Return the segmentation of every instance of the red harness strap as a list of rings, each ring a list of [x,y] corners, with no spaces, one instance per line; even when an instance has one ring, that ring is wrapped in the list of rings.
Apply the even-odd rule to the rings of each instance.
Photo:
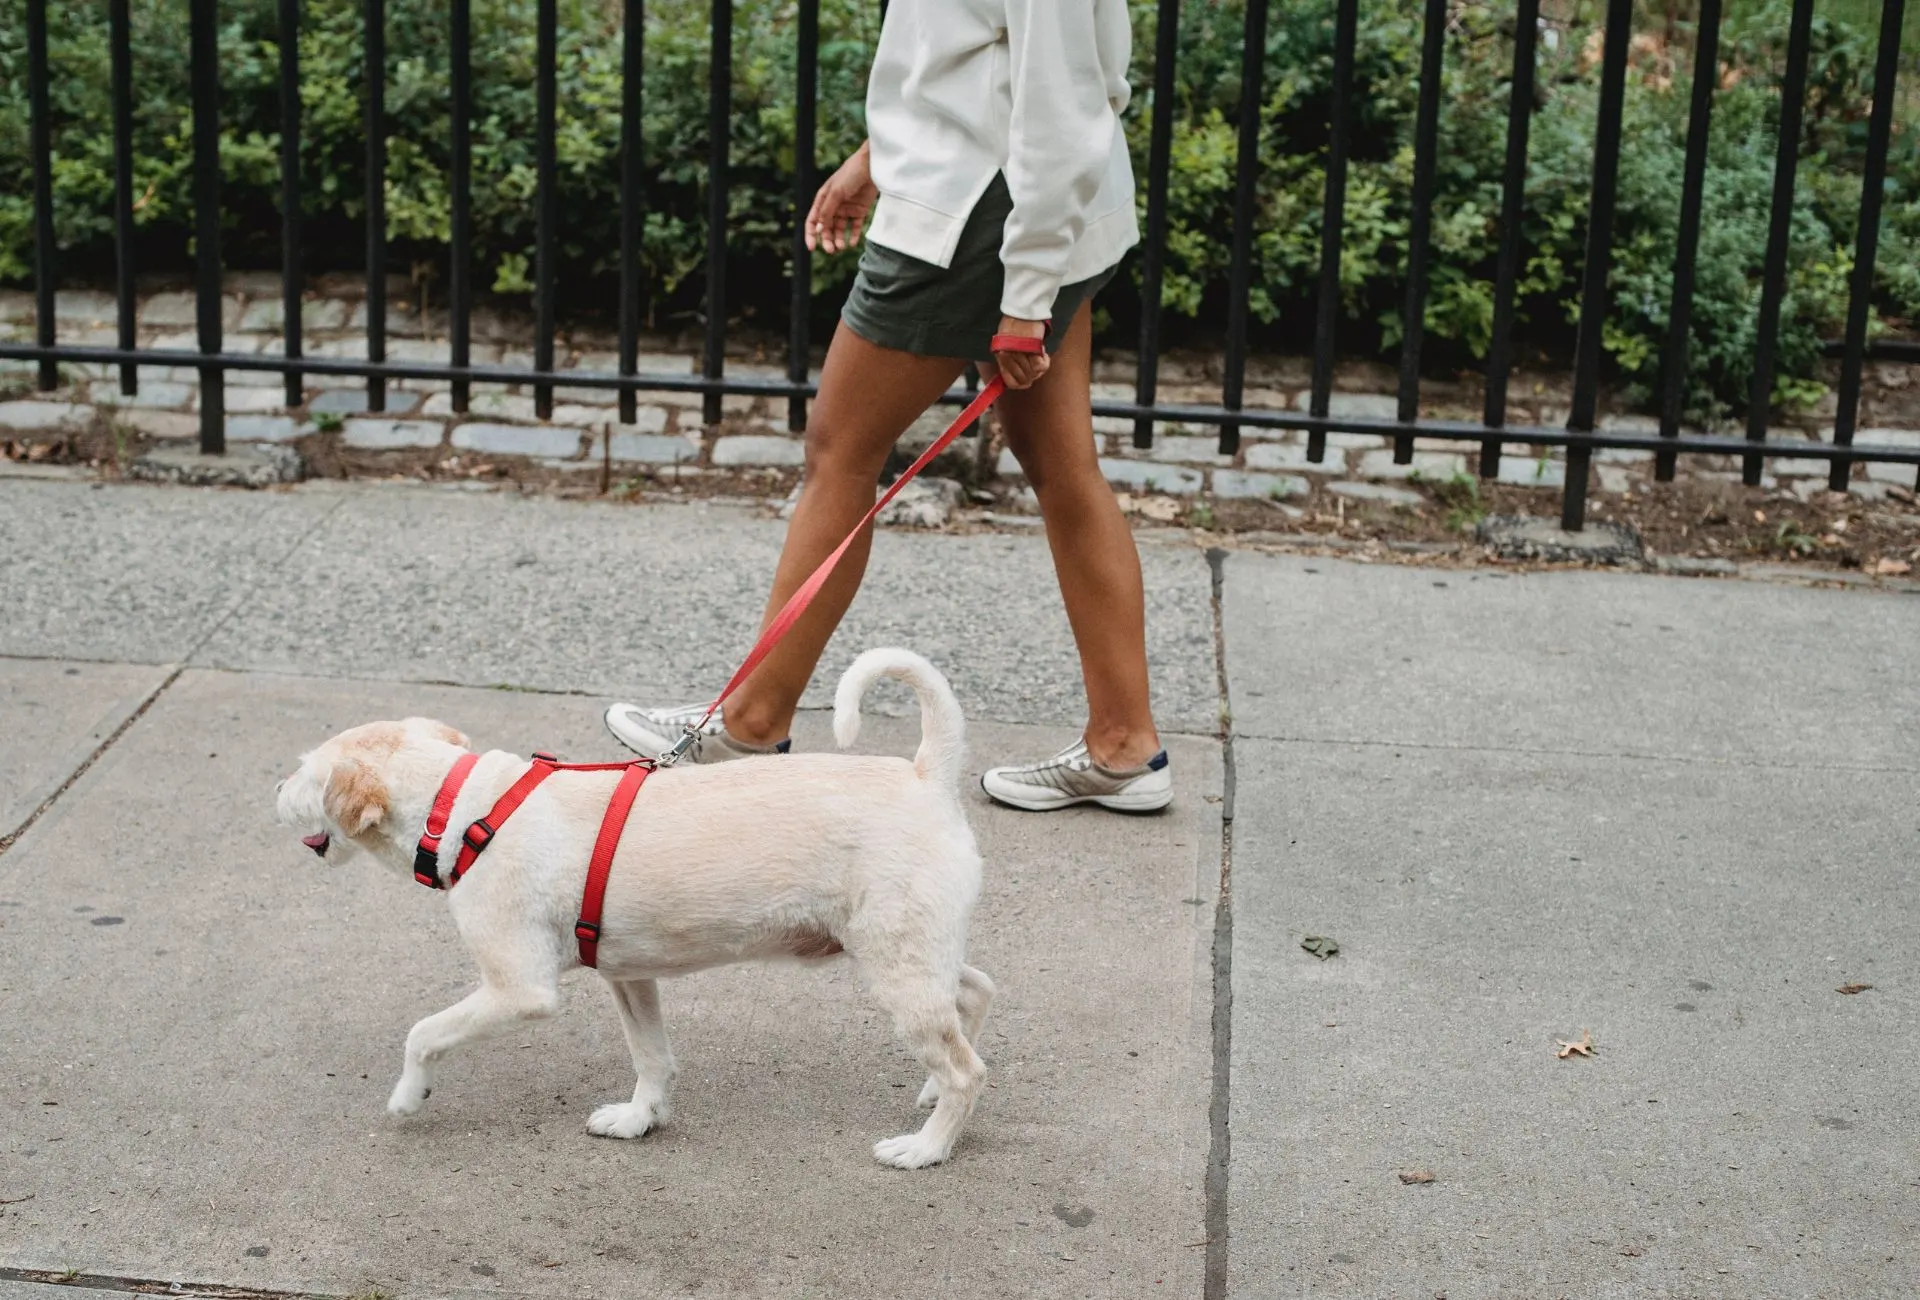
[[[456,762],[438,791],[427,821],[425,831],[417,846],[414,867],[415,881],[430,888],[440,889],[438,853],[454,803],[469,774],[478,761],[479,755],[465,752]]]
[[[528,770],[497,800],[484,817],[469,824],[462,836],[460,849],[445,886],[439,879],[438,852],[457,796],[480,757],[469,752],[458,759],[438,790],[426,829],[416,849],[415,877],[420,884],[438,890],[456,885],[509,818],[545,779],[557,771],[622,771],[592,851],[580,915],[575,930],[583,966],[596,966],[601,915],[612,861],[637,792],[656,766],[650,759],[594,764],[562,764],[552,754],[536,753]]]
[[[575,930],[582,965],[597,967],[597,949],[604,898],[613,860],[631,807],[642,785],[654,769],[650,762],[638,762],[628,766],[613,792],[591,856],[580,914]]]

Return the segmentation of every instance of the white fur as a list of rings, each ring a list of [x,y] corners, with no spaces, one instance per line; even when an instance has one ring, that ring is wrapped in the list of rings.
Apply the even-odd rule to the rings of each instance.
[[[640,791],[615,858],[603,912],[598,968],[613,992],[637,1075],[632,1099],[595,1109],[586,1126],[597,1135],[632,1139],[665,1121],[675,1065],[661,1019],[656,979],[749,959],[820,959],[844,947],[930,1074],[919,1101],[934,1111],[920,1131],[877,1143],[874,1156],[886,1164],[913,1169],[946,1160],[983,1086],[984,1067],[973,1049],[994,990],[990,979],[964,962],[968,923],[980,886],[980,859],[958,795],[965,723],[948,684],[926,660],[899,649],[863,654],[842,678],[836,698],[835,736],[844,747],[857,736],[860,694],[882,675],[909,683],[922,705],[923,740],[915,760],[806,753],[655,772]],[[514,814],[447,900],[455,924],[479,967],[482,985],[466,998],[413,1026],[388,1110],[403,1116],[419,1111],[448,1052],[557,1009],[559,976],[579,962],[574,933],[590,852],[618,774],[561,772],[550,777]],[[359,847],[411,877],[413,852],[439,784],[465,747],[465,737],[438,723],[418,718],[354,728],[310,752],[278,791],[279,816],[286,824],[331,835],[330,860]],[[526,770],[526,759],[494,750],[483,755],[455,803],[438,862],[443,880],[457,853],[459,834]]]

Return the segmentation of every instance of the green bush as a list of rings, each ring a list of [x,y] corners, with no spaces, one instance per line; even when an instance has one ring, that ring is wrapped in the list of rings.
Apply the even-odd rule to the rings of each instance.
[[[1745,403],[1772,177],[1785,0],[1767,0],[1728,22],[1712,135],[1688,380],[1690,413],[1713,419]],[[1448,40],[1426,329],[1435,367],[1468,366],[1490,343],[1512,24],[1495,8],[1457,7]],[[1252,308],[1265,347],[1301,347],[1311,335],[1331,76],[1333,0],[1296,0],[1276,8],[1268,39]],[[1409,213],[1420,19],[1418,0],[1369,0],[1359,29],[1342,271],[1347,352],[1390,351],[1397,343]],[[1818,19],[1775,398],[1813,396],[1819,340],[1836,335],[1843,318],[1858,200],[1874,34],[1868,26]],[[1688,110],[1686,25],[1681,21],[1637,39],[1628,85],[1606,352],[1629,397],[1648,397],[1659,383]],[[1164,299],[1175,335],[1216,340],[1224,309],[1232,210],[1242,11],[1239,0],[1186,0],[1182,10]],[[729,237],[732,311],[776,326],[784,319],[792,210],[795,17],[790,0],[736,0]],[[704,249],[708,0],[655,0],[647,6],[644,269],[655,324],[698,314]],[[1527,344],[1562,359],[1571,343],[1586,230],[1597,84],[1596,32],[1574,26],[1542,42],[1527,184],[1521,314]],[[562,295],[577,309],[610,304],[617,247],[620,9],[615,0],[561,0],[558,137]],[[478,284],[525,293],[533,245],[534,0],[474,0],[473,224]],[[358,264],[363,210],[362,65],[359,0],[306,0],[302,37],[302,183],[311,270]],[[442,268],[448,231],[445,6],[433,0],[389,0],[387,215],[394,264]],[[98,276],[111,264],[112,157],[104,13],[82,0],[51,0],[57,231],[67,273]],[[273,0],[228,0],[221,34],[223,207],[229,265],[273,267],[279,257],[277,55]],[[191,152],[184,0],[133,0],[138,261],[146,270],[184,266],[190,253]],[[24,0],[0,0],[0,282],[29,277],[32,232],[25,87]],[[879,19],[872,0],[823,0],[818,164],[829,169],[859,142],[865,75]],[[1885,318],[1920,318],[1920,140],[1909,126],[1896,135],[1874,302]],[[1127,128],[1144,175],[1154,14],[1152,0],[1135,0],[1138,97]],[[816,312],[828,320],[853,266],[847,257],[815,260]],[[1106,304],[1120,344],[1138,308],[1123,285]]]

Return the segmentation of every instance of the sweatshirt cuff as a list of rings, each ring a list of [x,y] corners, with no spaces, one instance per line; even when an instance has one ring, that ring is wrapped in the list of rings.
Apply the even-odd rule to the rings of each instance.
[[[1061,274],[1029,266],[1004,266],[1004,282],[1001,308],[1002,315],[1027,320],[1043,320],[1049,317],[1064,281]]]

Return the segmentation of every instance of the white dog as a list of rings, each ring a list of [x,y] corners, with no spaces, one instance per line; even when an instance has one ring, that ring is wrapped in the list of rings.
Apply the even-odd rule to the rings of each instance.
[[[586,1125],[596,1135],[635,1139],[665,1120],[675,1064],[662,1024],[655,979],[748,959],[819,960],[847,952],[930,1074],[919,1100],[934,1112],[918,1132],[878,1142],[873,1153],[884,1164],[914,1169],[946,1160],[983,1086],[984,1068],[974,1049],[992,994],[992,981],[964,961],[970,915],[980,887],[980,859],[958,795],[964,720],[948,683],[926,660],[903,650],[873,650],[855,660],[838,687],[833,731],[842,748],[856,740],[861,696],[881,676],[907,682],[920,702],[923,733],[916,759],[810,754],[659,770],[641,788],[617,850],[606,894],[597,964],[619,1008],[637,1076],[632,1101],[599,1106]],[[419,1111],[448,1052],[556,1010],[561,973],[580,963],[574,931],[591,851],[619,773],[562,771],[538,786],[447,896],[453,920],[480,969],[481,986],[458,1003],[417,1023],[407,1037],[404,1069],[387,1105],[395,1116]],[[281,821],[307,831],[307,846],[336,861],[358,846],[407,875],[437,792],[468,744],[465,736],[441,723],[414,718],[356,726],[307,754],[277,793]],[[529,766],[520,756],[491,750],[480,757],[454,802],[437,864],[445,881],[462,835]]]

